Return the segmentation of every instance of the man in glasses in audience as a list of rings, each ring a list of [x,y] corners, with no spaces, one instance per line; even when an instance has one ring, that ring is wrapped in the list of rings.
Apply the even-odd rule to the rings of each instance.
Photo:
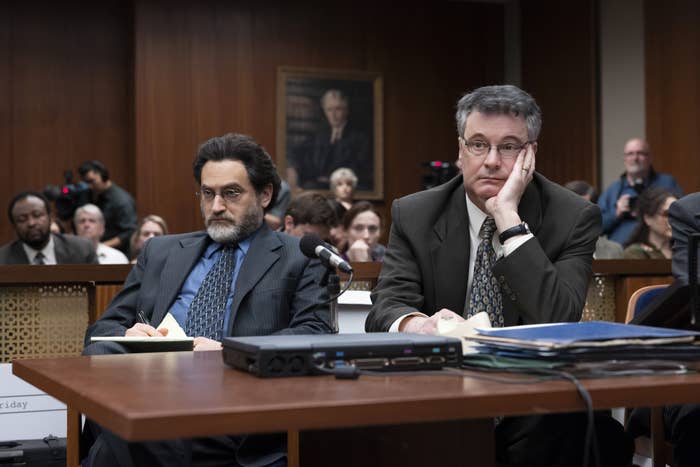
[[[535,172],[535,158],[542,118],[539,107],[531,96],[515,86],[490,86],[477,89],[459,99],[456,112],[459,176],[438,187],[398,199],[393,204],[390,237],[378,283],[372,294],[372,309],[366,321],[366,331],[396,331],[435,334],[441,319],[462,321],[481,311],[487,312],[493,327],[579,320],[583,310],[596,240],[600,232],[601,218],[599,208]],[[495,427],[496,457],[500,463],[510,466],[576,466],[582,463],[586,414],[576,413],[503,418]],[[629,465],[634,446],[625,436],[622,426],[607,414],[596,414],[596,431],[603,466]]]
[[[666,189],[678,198],[682,195],[682,190],[673,176],[669,174],[657,173],[651,165],[652,156],[648,142],[639,138],[632,138],[625,143],[623,160],[625,172],[601,194],[598,201],[602,214],[602,225],[603,233],[608,239],[623,245],[627,242],[637,224],[637,216],[636,201],[641,192],[652,186]]]
[[[220,350],[222,337],[276,334],[307,334],[332,332],[329,326],[328,293],[318,283],[324,271],[317,260],[310,260],[301,253],[298,239],[271,230],[263,220],[265,211],[274,201],[280,188],[280,180],[270,155],[250,137],[234,133],[211,139],[201,145],[193,165],[200,206],[206,231],[153,237],[146,243],[124,285],[100,319],[87,330],[85,354],[121,353],[127,350],[114,342],[89,343],[92,336],[155,336],[168,334],[156,328],[170,314],[190,337],[194,337],[194,350]],[[150,443],[127,443],[91,423],[85,434],[97,438],[89,454],[90,466],[117,465],[126,457],[134,465],[193,466],[267,465],[286,466],[286,442],[283,434],[251,436],[228,436],[190,440],[178,440]]]

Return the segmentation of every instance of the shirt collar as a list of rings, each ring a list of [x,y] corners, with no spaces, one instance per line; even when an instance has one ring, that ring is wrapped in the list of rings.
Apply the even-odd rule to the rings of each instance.
[[[44,256],[44,260],[45,264],[57,264],[54,247],[54,241],[53,236],[54,235],[50,234],[48,243],[43,249],[39,250],[30,247],[26,243],[22,242],[22,246],[29,260],[29,264],[33,264],[36,256],[40,251]]]
[[[484,221],[488,216],[487,214],[482,211],[472,202],[467,194],[465,194],[466,198],[466,202],[469,221],[469,227],[470,233],[474,238],[478,237],[478,234]]]

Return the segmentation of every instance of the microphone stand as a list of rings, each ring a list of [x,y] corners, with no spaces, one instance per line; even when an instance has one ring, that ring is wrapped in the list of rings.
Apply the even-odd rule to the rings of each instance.
[[[340,279],[334,267],[327,265],[326,270],[319,283],[320,286],[326,286],[329,296],[334,298],[329,302],[330,308],[330,323],[329,323],[332,333],[338,333],[339,329],[337,305],[337,297],[340,292]]]

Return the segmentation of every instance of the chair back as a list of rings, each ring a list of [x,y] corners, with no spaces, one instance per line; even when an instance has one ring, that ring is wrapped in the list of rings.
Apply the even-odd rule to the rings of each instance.
[[[665,291],[669,284],[658,284],[656,285],[651,285],[640,288],[633,293],[629,300],[625,322],[628,323],[650,303],[658,296]]]

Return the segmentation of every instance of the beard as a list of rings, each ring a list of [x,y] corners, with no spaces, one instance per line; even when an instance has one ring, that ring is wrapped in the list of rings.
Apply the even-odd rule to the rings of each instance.
[[[30,231],[18,233],[20,240],[32,248],[36,250],[41,250],[48,244],[50,236],[50,231],[48,227],[44,228],[42,227],[35,231]]]
[[[244,212],[240,220],[236,221],[232,216],[226,214],[219,216],[213,216],[205,217],[205,223],[208,235],[216,242],[224,244],[237,243],[251,235],[261,226],[263,218],[262,207],[254,203]],[[228,222],[214,222],[224,220]]]

